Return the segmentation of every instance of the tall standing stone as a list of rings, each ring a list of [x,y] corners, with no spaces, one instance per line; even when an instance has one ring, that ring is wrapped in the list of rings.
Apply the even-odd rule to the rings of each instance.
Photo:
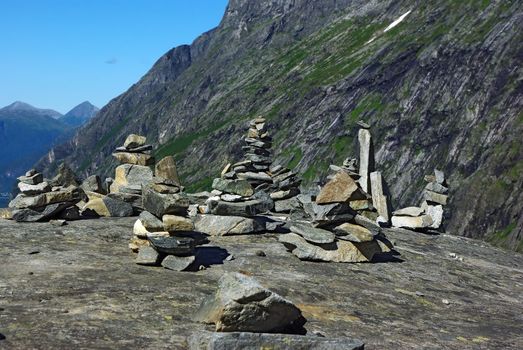
[[[178,186],[182,186],[177,172],[176,164],[175,160],[173,156],[167,156],[158,162],[155,167],[155,175],[158,177],[164,179],[171,180]]]
[[[358,138],[360,149],[360,166],[359,171],[360,177],[359,181],[361,187],[365,192],[370,193],[369,189],[369,173],[373,170],[374,164],[374,158],[372,146],[372,141],[370,131],[367,129],[360,129],[358,134]]]
[[[379,215],[381,216],[388,222],[390,218],[389,214],[388,205],[388,199],[384,192],[383,179],[380,171],[375,171],[370,173],[370,177],[372,197],[373,205],[377,210]]]

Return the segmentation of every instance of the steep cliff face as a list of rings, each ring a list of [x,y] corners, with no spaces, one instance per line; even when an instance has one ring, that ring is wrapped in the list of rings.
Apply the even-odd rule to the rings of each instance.
[[[144,77],[124,94],[114,99],[66,145],[55,148],[41,163],[49,166],[58,159],[66,159],[84,173],[110,174],[115,165],[110,156],[111,151],[131,132],[146,134],[158,147],[158,155],[175,154],[187,186],[192,190],[205,188],[226,162],[239,158],[238,148],[247,120],[261,113],[271,120],[278,163],[286,163],[300,171],[309,186],[323,179],[329,163],[341,162],[345,157],[357,154],[357,120],[361,119],[371,124],[377,156],[376,161],[391,189],[395,206],[418,204],[423,175],[437,166],[450,176],[451,200],[448,211],[447,230],[455,234],[483,238],[512,249],[523,250],[523,194],[523,151],[520,140],[523,129],[521,60],[522,54],[523,5],[517,1],[472,1],[440,0],[436,1],[290,0],[257,1],[231,0],[221,23],[216,29],[204,34],[191,45],[173,49],[160,59]]]

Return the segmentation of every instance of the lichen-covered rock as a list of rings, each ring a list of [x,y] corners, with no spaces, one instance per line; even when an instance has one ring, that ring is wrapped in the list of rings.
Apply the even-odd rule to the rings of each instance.
[[[275,293],[263,287],[255,279],[239,273],[226,273],[219,281],[218,288],[214,295],[209,297],[203,301],[195,316],[195,320],[206,323],[212,323],[216,325],[216,331],[225,332],[243,331],[248,332],[275,332],[284,330],[302,317],[301,312],[294,304]]]
[[[191,219],[182,216],[174,215],[166,214],[168,215],[164,215],[162,219],[163,223],[164,230],[169,232],[174,231],[194,231],[194,225]]]
[[[162,194],[155,191],[154,190],[151,184],[143,187],[143,208],[157,217],[162,217],[166,214],[181,215],[186,215],[190,202],[187,196],[183,193],[169,194]]]
[[[213,182],[212,188],[226,193],[235,194],[242,196],[251,196],[254,194],[254,190],[249,182],[245,180],[231,180],[219,178],[216,178]]]
[[[167,156],[158,162],[155,167],[155,176],[164,179],[173,181],[176,185],[181,186],[181,183],[178,174],[176,166],[176,162],[173,156]]]

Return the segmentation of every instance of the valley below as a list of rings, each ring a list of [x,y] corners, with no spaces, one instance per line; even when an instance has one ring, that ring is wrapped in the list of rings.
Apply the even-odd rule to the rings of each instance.
[[[523,255],[495,248],[483,242],[445,234],[431,235],[400,229],[384,229],[385,234],[400,254],[396,262],[380,263],[342,264],[301,261],[285,249],[274,234],[209,237],[209,243],[197,249],[196,266],[205,266],[201,271],[176,272],[159,267],[140,266],[134,263],[135,256],[127,249],[135,218],[111,218],[71,222],[62,228],[43,223],[18,224],[12,221],[0,220],[0,254],[2,261],[0,272],[0,343],[1,349],[72,349],[100,348],[123,349],[186,349],[186,337],[194,333],[214,328],[193,321],[192,317],[202,300],[216,289],[218,279],[226,272],[239,272],[252,276],[265,286],[295,303],[304,313],[307,335],[321,334],[327,337],[349,336],[363,341],[366,349],[523,349],[523,336],[521,332],[523,301]],[[224,260],[230,253],[236,258],[230,261]],[[259,249],[267,256],[259,256]]]

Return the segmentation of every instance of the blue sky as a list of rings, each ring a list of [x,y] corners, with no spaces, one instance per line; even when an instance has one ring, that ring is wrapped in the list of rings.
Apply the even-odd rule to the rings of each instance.
[[[43,108],[51,108],[64,113],[79,103],[88,100],[100,108],[111,99],[122,93],[143,76],[160,56],[173,47],[191,42],[200,34],[217,26],[225,11],[227,0],[0,0],[0,108],[18,100]]]

